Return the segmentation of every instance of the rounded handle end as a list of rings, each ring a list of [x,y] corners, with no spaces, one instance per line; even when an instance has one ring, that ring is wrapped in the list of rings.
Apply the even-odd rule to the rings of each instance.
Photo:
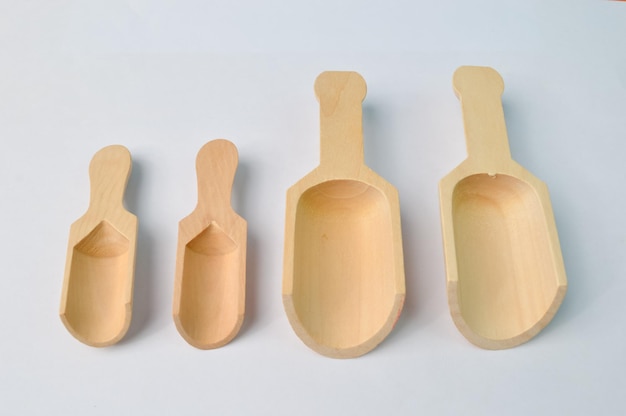
[[[228,166],[228,170],[236,170],[238,162],[238,151],[235,145],[227,139],[215,139],[204,144],[198,152],[196,160],[196,166],[199,171],[205,167],[212,168],[218,165]]]
[[[471,66],[461,66],[454,72],[453,79],[453,86],[456,96],[460,98],[464,95],[469,94],[475,94],[487,90],[492,94],[497,94],[501,96],[504,90],[504,81],[498,72],[491,67]]]
[[[351,71],[327,71],[321,73],[317,78],[314,85],[315,94],[320,102],[328,100],[338,100],[340,95],[346,93],[362,102],[366,96],[367,90],[366,82],[359,73]]]
[[[196,160],[196,168],[198,184],[198,208],[210,213],[214,216],[230,207],[231,190],[238,165],[238,151],[235,145],[231,142],[225,139],[216,139],[205,144],[198,152]]]
[[[95,171],[106,168],[116,172],[128,172],[129,174],[132,164],[131,155],[128,149],[121,145],[110,145],[99,150],[93,157],[90,163],[90,171],[95,173]]]
[[[499,166],[503,162],[511,159],[501,98],[504,91],[504,82],[499,73],[490,67],[462,66],[456,70],[453,76],[453,84],[455,93],[460,100],[463,116],[468,153],[468,157],[479,160],[484,168]]]
[[[121,145],[110,145],[99,150],[93,157],[89,166],[89,173],[91,185],[91,192],[90,205],[91,209],[99,209],[113,205],[117,206],[122,203],[123,197],[128,179],[132,169],[132,164],[131,155],[128,149]]]

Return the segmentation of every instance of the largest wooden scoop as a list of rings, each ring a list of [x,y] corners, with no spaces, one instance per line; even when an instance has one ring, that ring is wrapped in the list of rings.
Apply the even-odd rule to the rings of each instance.
[[[310,348],[324,355],[340,358],[355,357],[370,351],[390,333],[401,311],[405,295],[404,276],[398,195],[394,188],[365,165],[363,157],[362,116],[361,104],[366,94],[366,86],[362,76],[353,72],[324,72],[315,81],[315,91],[320,104],[321,154],[319,166],[289,189],[287,195],[283,287],[283,300],[287,315],[295,332]]]
[[[469,341],[483,348],[498,349],[512,347],[528,341],[546,326],[554,316],[565,295],[567,283],[559,242],[548,191],[546,185],[511,159],[501,101],[504,86],[502,78],[494,69],[483,67],[461,67],[454,73],[453,86],[462,106],[469,157],[440,182],[441,215],[447,275],[447,287],[450,311],[456,326]]]
[[[60,311],[61,319],[71,334],[83,343],[98,347],[108,346],[120,340],[128,330],[131,321],[134,268],[137,230],[137,217],[123,208],[123,196],[131,168],[131,155],[124,146],[115,145],[101,149],[92,159],[89,170],[91,186],[91,194],[89,208],[83,216],[71,225]]]

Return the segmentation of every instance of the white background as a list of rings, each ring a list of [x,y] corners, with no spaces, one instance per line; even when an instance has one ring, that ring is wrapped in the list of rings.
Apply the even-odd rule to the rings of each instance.
[[[192,414],[231,415],[474,414],[479,415],[626,414],[626,363],[626,209],[626,3],[605,1],[307,1],[5,1],[0,2],[0,261],[0,414]],[[328,359],[307,348],[291,330],[281,303],[282,255],[286,189],[319,164],[318,105],[313,92],[314,78],[324,70],[357,70],[369,83],[364,108],[365,162],[399,189],[401,204],[407,292],[405,309],[395,330],[377,349],[359,359]],[[460,108],[451,86],[452,71],[465,64],[493,66],[505,78],[504,106],[513,158],[549,185],[569,282],[567,297],[552,323],[532,341],[511,350],[485,351],[467,342],[456,329],[448,313],[438,207],[438,181],[466,157]],[[235,182],[233,206],[249,223],[247,307],[245,325],[233,342],[217,350],[201,351],[186,344],[172,324],[171,306],[178,221],[193,210],[196,200],[195,155],[208,139],[229,138],[239,149],[240,165]],[[88,208],[88,163],[97,149],[115,143],[126,145],[133,155],[133,171],[126,195],[126,207],[140,218],[133,317],[129,334],[116,346],[97,350],[79,343],[63,328],[58,313],[69,226]]]

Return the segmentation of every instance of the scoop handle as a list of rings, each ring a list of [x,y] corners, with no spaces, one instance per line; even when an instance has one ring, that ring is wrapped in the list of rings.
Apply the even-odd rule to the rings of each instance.
[[[126,187],[132,168],[132,164],[130,152],[124,146],[118,145],[112,145],[101,149],[94,155],[90,163],[89,169],[90,185],[90,210],[104,213],[114,209],[123,208],[123,199]]]
[[[489,67],[469,66],[462,66],[456,70],[453,76],[453,85],[455,93],[460,100],[463,116],[466,139],[468,158],[482,162],[491,163],[511,159],[504,115],[501,99],[504,88],[503,78],[493,69]]]
[[[362,121],[362,102],[365,97],[367,88],[364,79],[357,72],[341,71],[328,71],[320,74],[316,79],[314,89],[320,105],[320,167],[332,170],[334,174],[354,175],[364,163]]]
[[[205,144],[199,151],[196,160],[196,166],[198,186],[198,203],[196,209],[208,214],[211,218],[221,222],[224,215],[231,210],[231,195],[234,179],[238,164],[238,152],[236,146],[230,141],[223,139],[216,139]]]

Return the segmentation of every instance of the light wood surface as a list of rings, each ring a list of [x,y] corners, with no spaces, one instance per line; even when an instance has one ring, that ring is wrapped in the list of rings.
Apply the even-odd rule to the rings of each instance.
[[[320,165],[289,189],[287,193],[283,285],[283,300],[286,312],[293,329],[306,345],[323,355],[338,358],[357,357],[375,348],[391,331],[400,314],[405,296],[404,272],[398,195],[396,189],[376,174],[363,163],[362,102],[366,94],[366,83],[356,72],[324,72],[315,81],[315,91],[320,104],[320,124],[321,142]]]
[[[458,68],[453,77],[454,90],[461,101],[468,152],[467,159],[440,181],[440,200],[449,305],[452,317],[457,327],[468,340],[482,348],[495,349],[514,347],[529,340],[545,327],[556,313],[565,295],[567,282],[548,190],[545,184],[511,159],[501,99],[504,88],[503,80],[497,72],[489,67],[467,67]]]
[[[237,149],[230,141],[219,139],[205,144],[198,153],[196,163],[198,186],[198,202],[194,211],[180,222],[175,277],[173,316],[178,331],[189,344],[201,349],[217,348],[226,344],[236,336],[244,320],[245,299],[247,222],[231,208],[231,192],[238,161]]]
[[[67,254],[60,312],[61,319],[71,334],[85,344],[97,347],[109,346],[119,341],[126,333],[131,322],[137,223],[137,217],[123,208],[123,197],[131,169],[131,157],[127,149],[119,144],[102,148],[92,159],[89,169],[91,192],[89,208],[83,216],[71,225]]]

